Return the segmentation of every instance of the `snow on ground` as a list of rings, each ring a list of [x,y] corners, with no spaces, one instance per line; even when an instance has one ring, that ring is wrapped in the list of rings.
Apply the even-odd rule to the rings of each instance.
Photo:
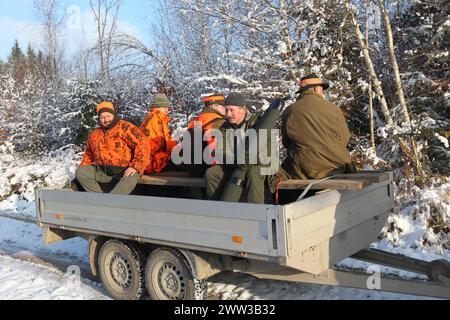
[[[397,195],[397,206],[401,209],[389,217],[387,224],[382,233],[383,239],[375,245],[381,249],[405,254],[416,258],[431,259],[435,259],[438,255],[450,261],[450,179],[447,182],[424,190],[415,187],[410,190],[405,190]]]
[[[262,280],[243,274],[236,274],[227,272],[213,277],[208,286],[208,294],[216,297],[221,300],[426,300],[432,298],[414,296],[395,293],[381,292],[366,290],[318,285],[314,285],[282,281],[268,280]]]
[[[81,158],[81,154],[70,147],[59,150],[38,160],[34,159],[24,160],[20,159],[15,153],[11,145],[0,145],[0,210],[6,210],[18,213],[22,215],[34,216],[34,213],[23,209],[26,203],[34,200],[34,191],[36,187],[46,187],[61,188],[73,179],[77,167]]]
[[[106,295],[100,292],[97,287],[86,284],[86,281],[79,282],[76,277],[63,273],[58,270],[35,264],[14,259],[7,256],[0,256],[0,300],[102,300],[109,299]]]
[[[81,263],[88,264],[87,249],[87,241],[80,238],[75,238],[46,247],[42,242],[42,231],[36,224],[28,223],[0,217],[0,253],[2,248],[8,248],[22,254],[53,255],[62,259],[77,261]]]

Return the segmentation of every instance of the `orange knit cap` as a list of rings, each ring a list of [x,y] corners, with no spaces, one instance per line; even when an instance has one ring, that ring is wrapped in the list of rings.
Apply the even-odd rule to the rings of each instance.
[[[113,104],[110,102],[109,102],[106,101],[99,104],[96,109],[97,114],[101,113],[102,112],[109,112],[113,114],[117,113],[116,112],[116,110]]]

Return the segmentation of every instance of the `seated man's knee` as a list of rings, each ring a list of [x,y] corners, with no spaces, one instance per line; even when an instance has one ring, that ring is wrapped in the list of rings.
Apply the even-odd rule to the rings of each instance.
[[[76,169],[75,176],[76,180],[81,181],[92,178],[95,178],[95,169],[91,166],[83,166],[85,167],[80,167]]]
[[[214,180],[223,177],[223,171],[221,167],[219,166],[215,166],[208,168],[205,173],[205,179],[208,180]]]
[[[247,170],[247,179],[253,179],[251,180],[258,179],[262,179],[264,178],[262,175],[261,167],[257,166],[249,166]]]
[[[140,174],[137,173],[127,178],[130,182],[131,183],[136,185],[138,184],[141,177]]]

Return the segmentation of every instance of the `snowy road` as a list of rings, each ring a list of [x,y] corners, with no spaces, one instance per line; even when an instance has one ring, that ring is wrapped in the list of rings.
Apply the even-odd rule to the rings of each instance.
[[[89,272],[89,265],[86,254],[87,250],[87,242],[77,238],[47,247],[41,244],[41,230],[34,224],[4,217],[0,217],[0,299],[109,299],[102,285],[94,281]],[[233,300],[264,299],[262,300],[275,299],[297,300],[308,299],[329,299],[333,300],[356,299],[424,299],[420,297],[353,289],[265,280],[260,280],[244,274],[223,273],[212,278],[208,284],[208,295],[210,299]],[[67,268],[73,265],[81,268],[82,284],[74,285],[73,280],[66,274]]]
[[[96,287],[95,283],[85,280],[80,283],[59,270],[54,268],[11,258],[8,256],[0,256],[0,300],[100,300],[109,299],[105,294],[101,288]]]

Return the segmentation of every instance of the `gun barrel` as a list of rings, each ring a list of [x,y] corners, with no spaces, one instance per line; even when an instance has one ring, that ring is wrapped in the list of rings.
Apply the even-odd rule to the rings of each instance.
[[[255,130],[266,129],[271,129],[275,127],[276,123],[282,112],[285,106],[285,101],[281,99],[275,99],[271,104],[264,114],[262,118],[255,124],[254,128]]]

